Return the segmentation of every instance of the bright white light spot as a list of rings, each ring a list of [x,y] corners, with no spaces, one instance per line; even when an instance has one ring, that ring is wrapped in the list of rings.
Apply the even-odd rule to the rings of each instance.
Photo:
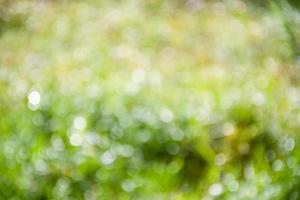
[[[134,181],[130,180],[126,180],[122,182],[122,189],[127,192],[132,192],[136,187],[136,183],[135,185]]]
[[[136,82],[130,82],[129,84],[128,82],[127,89],[126,87],[127,92],[131,94],[132,95],[134,95],[138,93],[140,89],[139,83],[138,85]]]
[[[295,140],[292,138],[288,138],[284,143],[284,148],[288,151],[292,151],[294,149],[295,145]]]
[[[70,143],[74,146],[80,146],[82,143],[82,137],[77,133],[75,133],[71,135],[70,139]]]
[[[91,84],[93,85],[89,85],[87,91],[88,96],[92,98],[96,97],[100,95],[101,95],[101,91],[100,87],[96,84]]]
[[[233,134],[235,130],[235,128],[233,124],[231,123],[225,123],[223,126],[223,127],[222,131],[225,136],[228,136]]]
[[[250,163],[246,164],[246,165],[244,169],[244,176],[246,179],[250,179],[254,177],[255,175],[255,173],[253,165]]]
[[[35,109],[39,106],[41,99],[41,97],[38,91],[35,90],[31,92],[28,96],[28,100],[31,108]]]
[[[161,75],[159,71],[153,71],[150,75],[149,80],[151,85],[158,87],[160,87],[162,83],[162,79]]]
[[[227,159],[225,154],[223,153],[219,153],[221,154],[217,154],[215,157],[215,164],[219,166],[221,166],[225,164]]]
[[[103,153],[100,159],[103,164],[106,165],[110,165],[115,161],[116,157],[117,156],[113,153],[109,151],[105,151],[107,152]]]
[[[283,162],[280,160],[278,159],[274,161],[272,165],[272,169],[275,171],[279,171],[282,170],[283,166]]]
[[[166,108],[164,109],[162,109],[160,113],[160,118],[163,122],[167,123],[172,121],[174,116],[173,117],[173,112],[170,110]]]
[[[35,167],[38,171],[42,172],[46,172],[48,167],[45,161],[43,160],[39,160],[35,163]]]
[[[74,119],[73,124],[73,125],[76,129],[81,130],[85,129],[86,125],[86,123],[87,123],[85,118],[82,116],[78,116]]]
[[[252,99],[255,104],[259,106],[259,105],[263,105],[265,102],[265,97],[263,93],[259,92],[257,93],[255,93],[252,97]]]
[[[137,83],[140,83],[144,81],[145,79],[145,71],[142,69],[137,69],[133,71],[132,76],[132,80]]]
[[[214,183],[216,184],[212,184],[209,188],[209,194],[213,196],[218,196],[222,194],[223,192],[223,188],[222,184],[218,183]]]

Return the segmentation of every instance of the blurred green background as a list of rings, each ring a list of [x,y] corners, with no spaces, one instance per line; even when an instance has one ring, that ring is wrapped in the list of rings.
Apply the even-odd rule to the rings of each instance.
[[[299,145],[300,115],[300,27],[299,1],[258,1],[226,0],[222,1],[188,0],[98,0],[39,0],[0,0],[0,199],[109,199],[135,200],[172,199],[208,199],[286,199],[293,200],[300,199],[300,149]]]

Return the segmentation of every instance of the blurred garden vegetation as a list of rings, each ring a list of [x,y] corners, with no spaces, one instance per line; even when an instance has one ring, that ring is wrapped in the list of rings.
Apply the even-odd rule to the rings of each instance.
[[[188,0],[112,0],[108,1],[86,0],[69,1],[49,0],[0,0],[0,184],[0,199],[7,199],[150,199],[231,199],[286,199],[295,200],[300,198],[300,151],[299,147],[300,113],[300,75],[300,27],[299,1],[257,1],[226,0],[222,1]]]

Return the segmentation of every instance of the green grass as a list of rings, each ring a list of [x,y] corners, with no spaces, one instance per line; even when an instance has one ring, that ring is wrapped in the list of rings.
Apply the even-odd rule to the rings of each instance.
[[[89,1],[13,1],[6,4],[0,2],[0,39],[0,197],[5,199],[192,199],[299,199],[300,156],[299,151],[300,109],[299,67],[297,43],[300,34],[296,27],[299,23],[299,12],[287,3],[265,3],[264,7],[254,2],[232,1],[182,1],[137,0],[111,1]]]

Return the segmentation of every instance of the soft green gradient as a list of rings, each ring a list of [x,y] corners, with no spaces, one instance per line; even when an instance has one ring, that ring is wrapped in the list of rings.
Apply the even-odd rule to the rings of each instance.
[[[129,199],[207,199],[299,199],[300,153],[299,148],[300,112],[299,63],[300,13],[286,1],[271,1],[264,3],[234,0],[220,1],[175,0],[165,1],[153,0],[95,1],[10,1],[0,0],[0,175],[0,199]]]

